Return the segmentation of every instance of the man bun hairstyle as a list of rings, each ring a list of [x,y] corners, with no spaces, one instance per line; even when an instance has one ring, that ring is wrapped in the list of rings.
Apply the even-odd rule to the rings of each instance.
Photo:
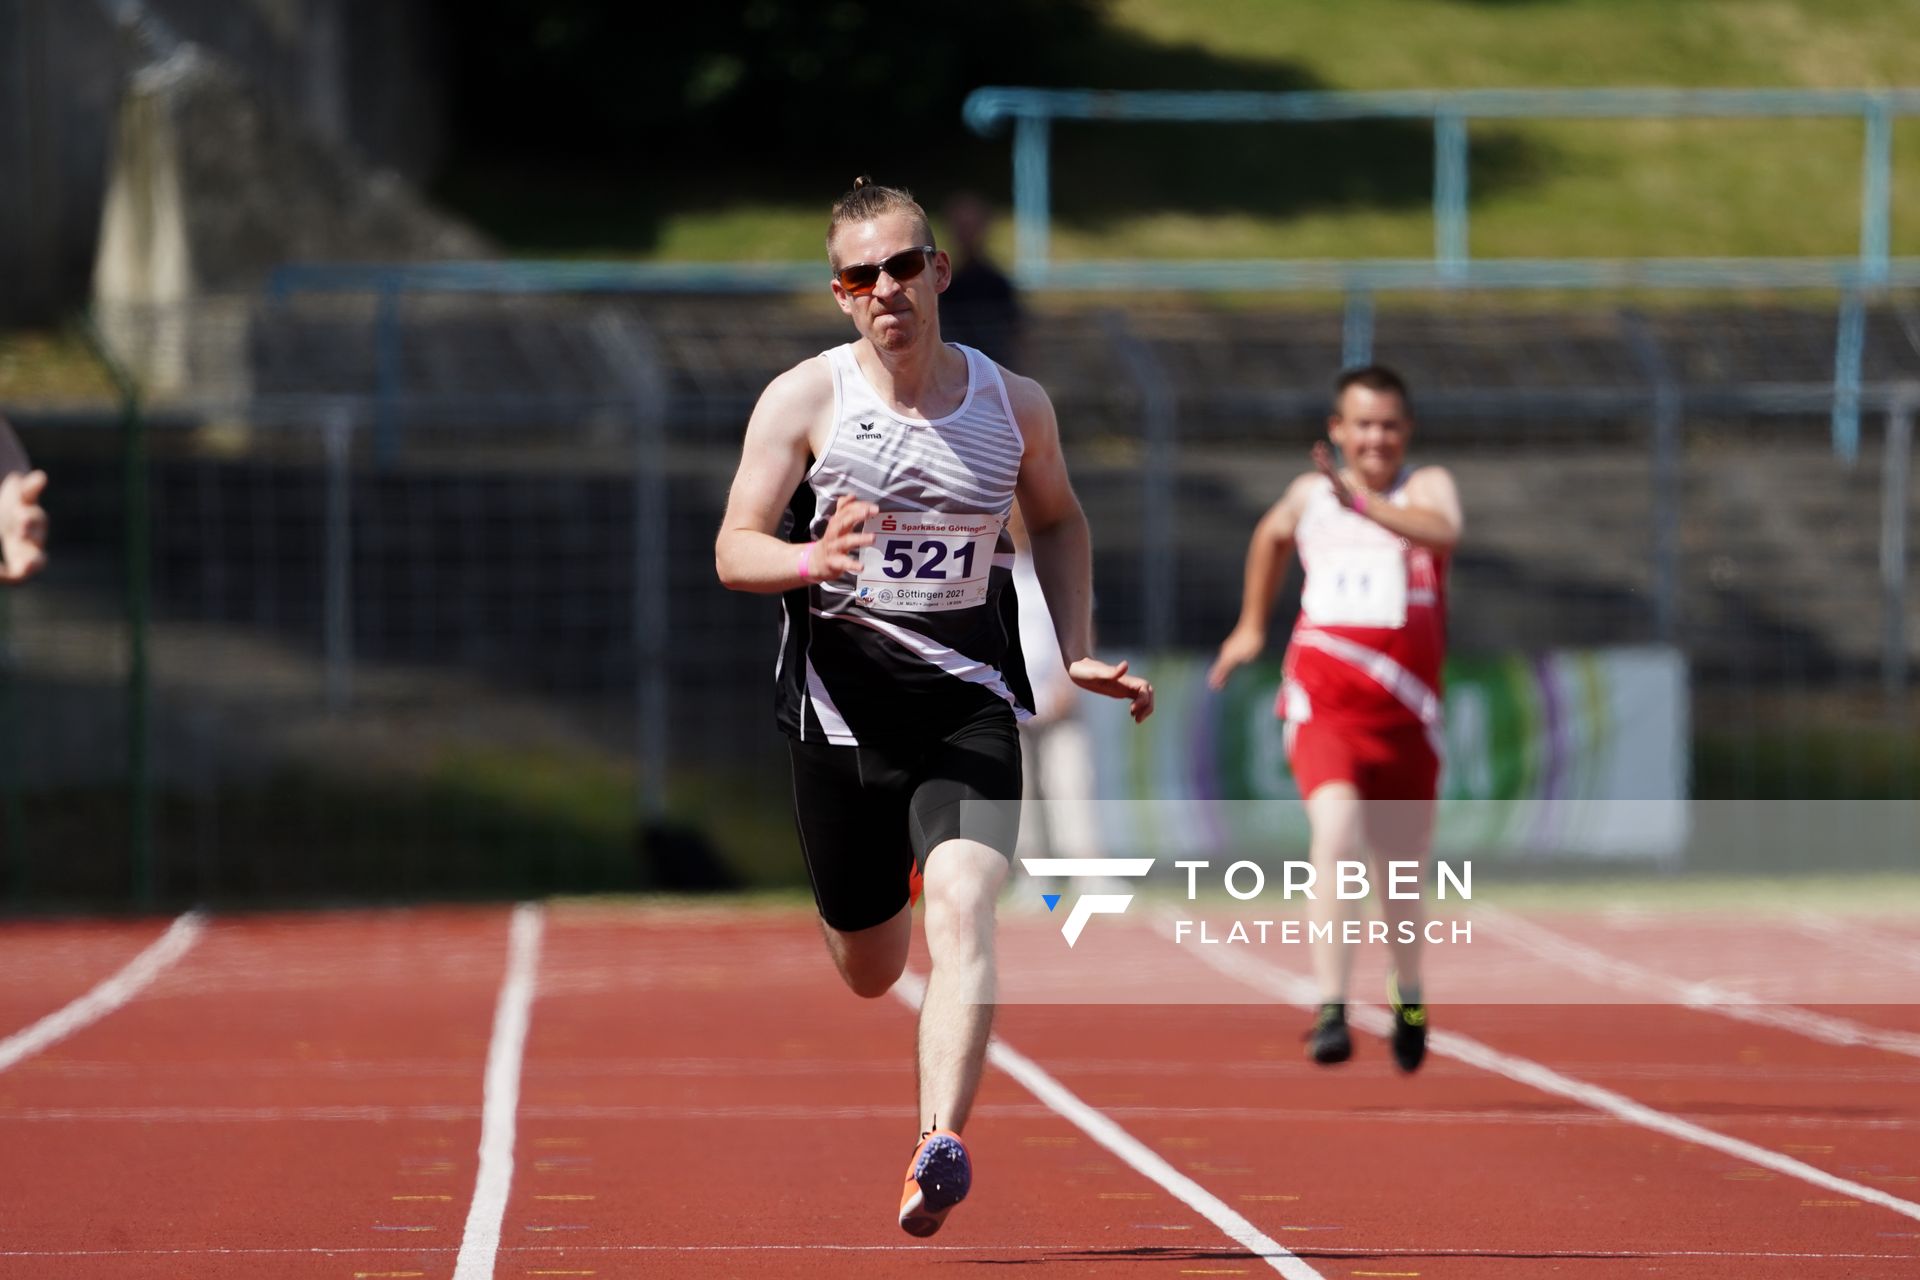
[[[1394,370],[1382,364],[1369,364],[1345,369],[1339,374],[1334,387],[1334,405],[1337,412],[1346,391],[1355,385],[1377,393],[1392,393],[1398,396],[1403,406],[1410,412],[1412,408],[1411,397],[1405,380]]]
[[[839,266],[833,250],[834,235],[841,226],[869,221],[882,216],[900,214],[916,220],[921,244],[935,244],[930,223],[925,211],[908,190],[877,184],[870,175],[862,174],[855,178],[851,189],[840,197],[832,207],[826,239],[826,245],[830,264]]]

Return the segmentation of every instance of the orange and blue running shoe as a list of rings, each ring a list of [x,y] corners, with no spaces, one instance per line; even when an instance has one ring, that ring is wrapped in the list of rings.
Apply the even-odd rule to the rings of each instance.
[[[951,1209],[965,1198],[970,1189],[971,1175],[970,1161],[959,1134],[937,1128],[923,1135],[911,1161],[903,1190],[899,1213],[900,1226],[911,1236],[926,1238],[938,1231]]]

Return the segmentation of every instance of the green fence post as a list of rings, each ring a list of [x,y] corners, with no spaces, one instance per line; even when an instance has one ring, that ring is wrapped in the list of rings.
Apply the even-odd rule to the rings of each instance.
[[[151,684],[148,656],[150,620],[151,568],[148,444],[138,387],[129,371],[113,354],[91,318],[83,325],[87,342],[112,382],[120,402],[123,455],[123,496],[126,526],[124,563],[129,656],[127,702],[129,829],[133,899],[140,908],[151,908],[157,899],[152,830],[153,794],[149,737]]]
[[[5,861],[0,866],[0,889],[9,903],[18,904],[27,895],[29,863],[25,846],[25,831],[19,779],[18,716],[15,692],[16,676],[11,643],[11,599],[6,593],[0,593],[0,833],[5,843]]]

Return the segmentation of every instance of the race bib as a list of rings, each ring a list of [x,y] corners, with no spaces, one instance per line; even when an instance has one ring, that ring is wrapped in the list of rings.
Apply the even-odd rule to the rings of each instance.
[[[863,548],[855,596],[859,602],[878,609],[911,612],[935,612],[979,606],[986,601],[993,556],[1002,522],[999,516],[927,512],[883,512],[868,521],[864,530],[874,535],[875,543]]]
[[[1302,597],[1302,611],[1310,622],[1324,626],[1402,628],[1406,623],[1407,579],[1404,554],[1399,547],[1385,548],[1347,548],[1326,551],[1315,557]]]

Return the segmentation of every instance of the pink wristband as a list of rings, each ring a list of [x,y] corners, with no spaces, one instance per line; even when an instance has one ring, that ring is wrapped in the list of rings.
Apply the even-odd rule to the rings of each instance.
[[[811,553],[817,543],[811,542],[800,547],[797,565],[797,572],[804,581],[811,582],[811,568],[810,561]]]
[[[1367,503],[1366,494],[1356,491],[1353,496],[1353,506],[1352,508],[1355,512],[1364,514]]]

